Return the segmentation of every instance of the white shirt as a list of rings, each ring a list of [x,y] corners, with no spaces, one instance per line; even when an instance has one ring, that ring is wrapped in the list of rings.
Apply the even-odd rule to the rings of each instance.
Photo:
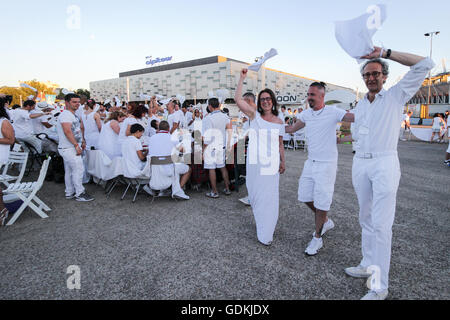
[[[315,111],[311,108],[305,111],[300,114],[299,120],[305,123],[305,133],[308,144],[308,159],[316,161],[332,161],[336,162],[338,158],[336,127],[337,123],[341,122],[346,114],[345,110],[332,106],[326,106],[319,111]]]
[[[57,130],[59,139],[59,143],[58,148],[64,149],[73,148],[74,146],[67,138],[64,132],[61,123],[71,123],[71,129],[74,136],[81,148],[82,136],[80,124],[80,120],[73,113],[68,110],[65,110],[59,115],[57,125]]]
[[[169,156],[177,152],[176,148],[179,143],[178,139],[174,139],[170,133],[164,132],[160,132],[150,138],[149,143],[149,156],[153,157],[154,156]]]
[[[187,111],[186,114],[183,114],[184,120],[184,126],[183,128],[187,129],[189,124],[193,119],[193,114],[191,112]]]
[[[436,117],[433,119],[433,123],[432,128],[435,129],[440,129],[441,127],[441,119],[440,117]]]
[[[434,67],[433,60],[426,58],[421,61],[412,67],[402,80],[388,90],[383,90],[378,93],[372,103],[369,102],[367,95],[359,102],[356,108],[352,111],[355,115],[355,122],[353,139],[358,141],[355,148],[357,152],[366,153],[393,152],[397,151],[403,107],[419,89],[429,71]]]
[[[169,124],[170,128],[171,131],[175,123],[179,123],[178,128],[180,128],[183,120],[182,116],[179,115],[181,114],[177,111],[168,116],[168,120],[167,120]],[[181,110],[180,112],[182,113]]]
[[[0,165],[3,165],[7,163],[8,161],[10,150],[10,145],[4,144],[0,144]],[[0,139],[3,139],[4,137],[1,131],[3,124],[3,122],[8,122],[8,119],[4,118],[0,118]]]
[[[152,121],[155,120],[159,122],[160,122],[160,119],[156,116],[154,115],[148,119],[148,123],[146,129],[146,135],[150,137],[156,134],[156,130],[152,127],[151,126]]]
[[[51,118],[51,115],[45,116],[45,115],[31,120],[34,134],[48,133],[49,132],[48,128],[43,125],[43,122],[47,122],[49,121],[48,118]],[[30,113],[32,114],[36,114],[41,113],[43,112],[35,110]]]
[[[15,131],[15,134],[16,138],[25,138],[31,136],[33,133],[33,127],[32,122],[30,116],[30,112],[26,110],[22,109],[16,109],[14,112],[13,126]]]
[[[230,122],[230,118],[224,113],[219,110],[211,113],[204,119],[203,128],[203,132],[202,133],[205,138],[205,144],[209,144],[213,143],[212,135],[214,135],[213,131],[208,133],[208,130],[214,129],[221,133],[222,137],[222,141],[214,141],[214,143],[218,145],[219,148],[221,146],[226,147],[226,142],[227,136],[226,127]]]
[[[137,170],[139,171],[143,169],[145,165],[145,162],[141,161],[137,155],[137,151],[142,151],[143,147],[141,141],[134,136],[132,135],[127,137],[126,138],[122,144],[121,149],[122,147],[122,155],[125,160],[129,163],[129,165],[133,166],[133,170]]]

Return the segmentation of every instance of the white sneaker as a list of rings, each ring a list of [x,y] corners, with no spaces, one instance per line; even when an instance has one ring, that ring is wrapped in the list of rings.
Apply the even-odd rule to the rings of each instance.
[[[378,292],[372,290],[368,292],[361,300],[384,300],[387,298],[388,294],[388,290],[385,290]]]
[[[326,232],[327,232],[334,228],[335,226],[334,222],[330,219],[328,219],[328,220],[323,226],[322,233],[321,231],[321,236],[324,236]],[[315,231],[313,234],[313,237],[315,237],[316,233]]]
[[[147,185],[145,185],[143,189],[146,193],[153,197],[156,196],[156,195],[152,189]]]
[[[305,253],[309,256],[313,256],[317,254],[319,250],[323,247],[323,242],[322,238],[319,238],[313,237],[312,241],[309,244],[305,251]]]
[[[346,274],[352,277],[359,278],[367,278],[373,275],[366,270],[368,269],[361,266],[356,266],[358,267],[354,267],[346,268],[345,271]]]
[[[248,195],[247,197],[240,199],[239,200],[239,201],[248,206],[249,206],[251,205],[249,200]]]
[[[184,194],[178,193],[180,194],[176,194],[175,193],[174,198],[179,199],[186,200],[190,200],[190,197],[183,193]]]

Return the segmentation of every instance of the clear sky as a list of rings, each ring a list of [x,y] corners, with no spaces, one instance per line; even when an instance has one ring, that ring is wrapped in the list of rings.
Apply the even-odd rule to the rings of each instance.
[[[430,50],[430,38],[425,37],[424,33],[438,30],[442,33],[433,39],[433,59],[441,70],[444,57],[450,71],[450,0],[405,0],[377,1],[355,0],[331,1],[275,0],[229,0],[225,1],[207,0],[137,0],[117,1],[95,0],[46,0],[39,1],[21,0],[15,1],[2,1],[0,24],[1,36],[0,85],[18,86],[18,80],[30,80],[51,81],[71,89],[88,88],[90,81],[118,78],[118,73],[147,67],[145,63],[145,56],[161,57],[173,56],[176,62],[218,55],[248,62],[272,48],[276,48],[280,54],[268,62],[267,67],[352,88],[365,89],[357,63],[340,48],[334,36],[334,21],[351,19],[363,14],[370,5],[381,3],[387,4],[387,21],[374,37],[375,46],[383,44],[386,48],[429,56]],[[386,85],[391,85],[409,69],[391,62],[391,77]],[[68,8],[74,4],[80,9],[80,25],[76,24],[73,13],[68,13]]]

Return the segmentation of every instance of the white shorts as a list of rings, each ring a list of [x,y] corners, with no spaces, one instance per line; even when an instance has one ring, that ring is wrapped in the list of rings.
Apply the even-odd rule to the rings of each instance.
[[[210,155],[207,155],[207,152],[205,152],[204,169],[212,170],[217,169],[224,168],[226,164],[226,151],[227,150],[223,149],[223,152],[218,152],[217,150],[213,150]]]
[[[299,182],[298,199],[302,203],[314,202],[315,208],[324,211],[329,211],[331,207],[334,191],[337,168],[337,162],[325,162],[321,161],[307,160],[304,167],[302,175]]]
[[[187,165],[183,163],[176,163],[175,166],[175,173],[180,175],[184,175],[185,174],[189,171],[190,167]]]

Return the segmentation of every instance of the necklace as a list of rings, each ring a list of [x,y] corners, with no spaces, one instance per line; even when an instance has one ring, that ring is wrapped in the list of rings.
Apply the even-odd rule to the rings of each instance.
[[[323,112],[325,109],[325,107],[323,107],[322,110],[317,112],[312,109],[312,115],[316,117],[320,116]]]

